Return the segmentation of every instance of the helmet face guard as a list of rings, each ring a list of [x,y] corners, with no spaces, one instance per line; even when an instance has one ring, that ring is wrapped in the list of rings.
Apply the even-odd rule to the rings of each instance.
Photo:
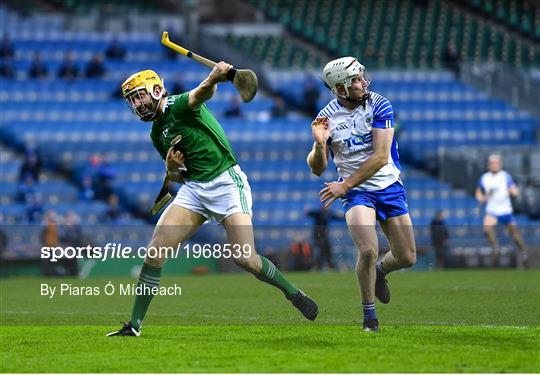
[[[365,90],[369,87],[370,81],[365,67],[359,63],[357,59],[353,57],[344,57],[329,62],[323,70],[323,74],[322,78],[326,86],[337,96],[345,99],[349,99],[349,88],[352,84],[352,80],[356,78],[360,78],[366,82]],[[337,90],[337,85],[339,85],[343,85],[345,91],[345,95],[340,95]]]
[[[147,122],[154,120],[156,116],[159,103],[161,98],[156,100],[153,95],[149,94],[144,88],[140,88],[133,91],[124,98],[126,102],[134,114],[141,120]]]
[[[137,117],[143,121],[147,122],[155,119],[160,102],[165,92],[165,91],[162,79],[152,70],[146,70],[134,74],[127,79],[122,85],[122,92],[127,104]],[[160,92],[156,95],[154,91],[156,86],[160,87]]]

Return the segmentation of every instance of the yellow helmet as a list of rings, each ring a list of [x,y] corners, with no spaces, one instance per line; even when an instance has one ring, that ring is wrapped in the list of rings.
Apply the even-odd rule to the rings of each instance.
[[[152,70],[143,70],[132,75],[122,83],[122,94],[128,105],[139,118],[144,121],[151,121],[155,119],[160,101],[163,96],[165,91],[162,79]],[[144,95],[140,91],[144,89],[149,94],[153,101],[147,97],[143,99]],[[161,88],[158,96],[153,92],[156,85]]]
[[[158,98],[154,97],[153,93],[155,84],[162,88],[164,87],[162,79],[152,70],[145,70],[133,74],[123,82],[121,87],[123,96],[126,97],[131,93],[139,89],[144,89],[156,99],[160,99]]]

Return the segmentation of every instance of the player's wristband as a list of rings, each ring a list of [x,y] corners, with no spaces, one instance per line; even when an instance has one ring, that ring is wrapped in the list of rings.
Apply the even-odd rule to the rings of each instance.
[[[187,169],[185,166],[181,166],[174,170],[167,170],[167,174],[173,178],[177,179],[178,178],[183,178],[183,177],[186,171],[187,173]]]

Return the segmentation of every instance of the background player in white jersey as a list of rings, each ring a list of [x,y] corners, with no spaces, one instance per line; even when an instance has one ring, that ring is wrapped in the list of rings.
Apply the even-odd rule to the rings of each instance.
[[[321,200],[327,207],[341,197],[349,230],[358,251],[356,272],[360,287],[364,316],[363,330],[377,331],[379,323],[375,311],[375,296],[383,303],[389,303],[390,294],[385,277],[387,273],[400,269],[413,266],[416,261],[416,250],[413,229],[407,206],[405,191],[399,176],[400,167],[393,127],[394,123],[392,106],[387,99],[378,94],[368,91],[369,82],[365,68],[353,57],[344,57],[328,62],[323,71],[323,79],[328,88],[337,96],[319,114],[312,124],[314,145],[306,160],[314,174],[321,175],[326,168],[330,153],[337,168],[340,179],[336,182],[325,183],[326,187],[320,191]],[[391,249],[380,262],[376,263],[378,255],[377,219],[389,241]]]
[[[477,199],[480,204],[485,204],[485,215],[483,221],[484,232],[492,245],[496,257],[498,246],[498,242],[496,237],[495,228],[498,223],[505,225],[518,248],[523,266],[527,267],[527,253],[521,236],[516,226],[513,211],[511,200],[511,196],[515,197],[519,196],[519,190],[509,173],[503,170],[501,156],[496,154],[493,154],[488,157],[488,171],[480,177],[475,194]]]

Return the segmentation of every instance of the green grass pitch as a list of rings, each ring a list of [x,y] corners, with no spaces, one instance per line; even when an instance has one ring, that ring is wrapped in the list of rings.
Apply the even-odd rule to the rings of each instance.
[[[87,280],[14,278],[1,281],[0,371],[5,372],[410,372],[540,372],[540,271],[488,271],[447,271],[394,273],[389,278],[393,298],[389,305],[376,304],[382,330],[377,334],[361,332],[361,310],[354,274],[318,273],[287,274],[291,279],[319,303],[321,312],[316,322],[308,322],[275,290],[247,274],[171,277],[163,277],[162,285],[179,284],[182,288],[182,296],[156,296],[144,323],[143,334],[140,338],[104,337],[108,331],[119,328],[119,320],[128,320],[133,296],[56,297],[52,299],[40,296],[40,283],[104,286],[110,279]],[[126,278],[111,280],[115,283],[135,281]]]

